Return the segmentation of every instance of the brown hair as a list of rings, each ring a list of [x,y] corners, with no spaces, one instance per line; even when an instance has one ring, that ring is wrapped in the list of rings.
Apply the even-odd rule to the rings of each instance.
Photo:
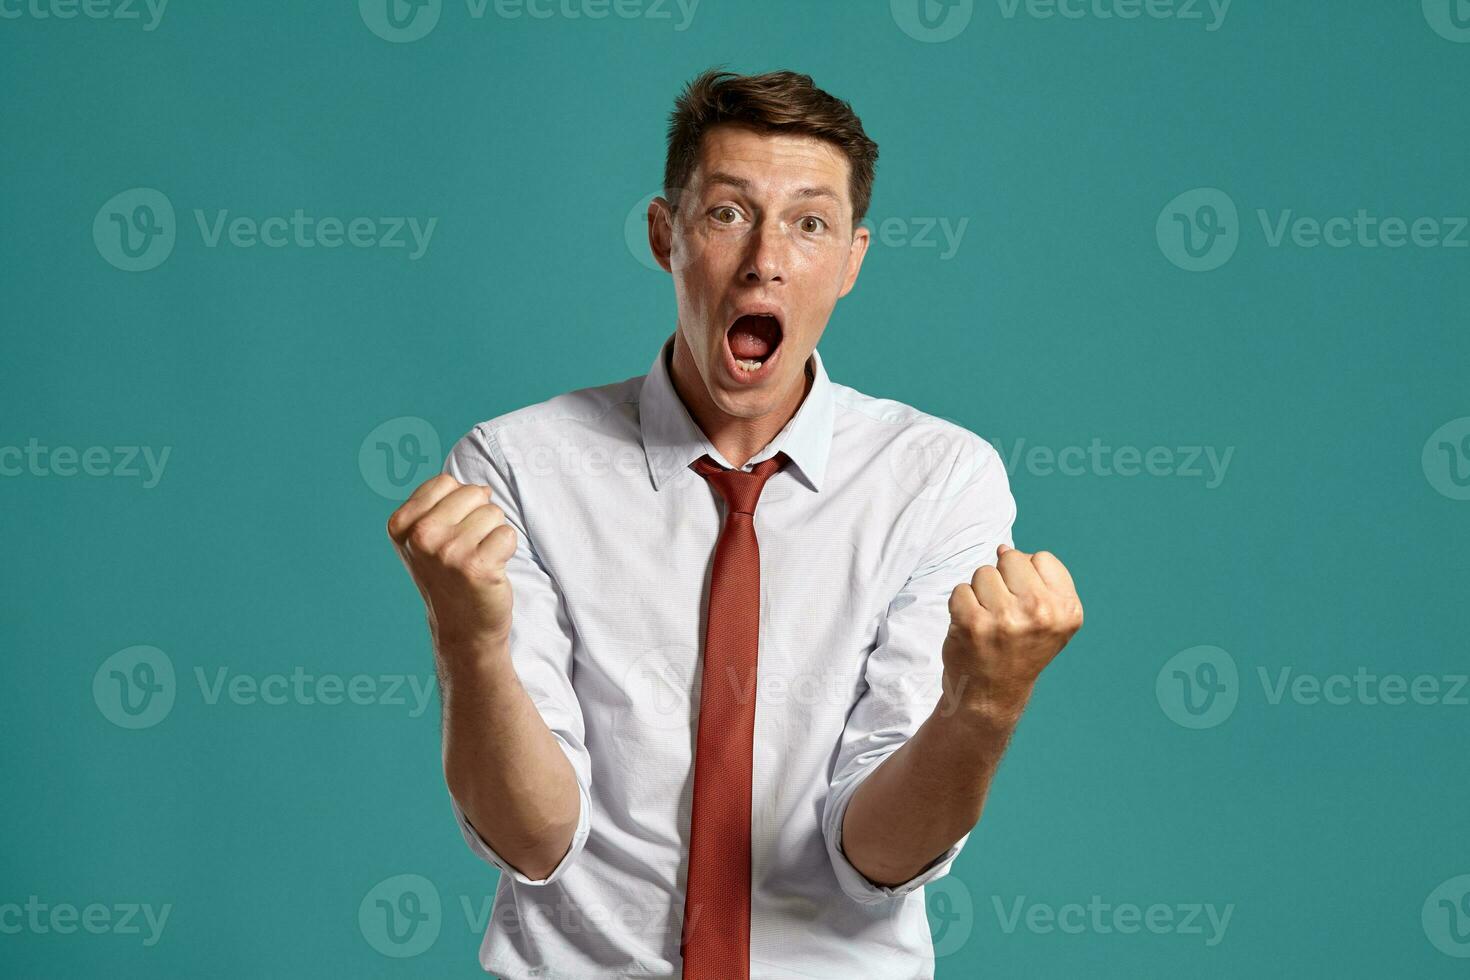
[[[867,136],[851,105],[815,86],[810,76],[784,70],[749,76],[710,68],[688,84],[677,99],[670,119],[664,182],[665,193],[677,208],[676,193],[687,186],[698,162],[703,136],[708,129],[723,123],[742,124],[764,132],[806,135],[829,141],[842,150],[849,163],[849,188],[855,229],[868,210],[879,146]]]

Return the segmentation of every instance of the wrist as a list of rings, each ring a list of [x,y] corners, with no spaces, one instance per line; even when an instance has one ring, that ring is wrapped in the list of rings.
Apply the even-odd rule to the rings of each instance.
[[[457,683],[469,686],[480,686],[487,682],[492,682],[506,671],[513,671],[509,651],[509,639],[507,634],[483,634],[457,638],[435,637],[433,646],[440,673],[447,683]]]
[[[982,682],[969,675],[957,678],[945,673],[943,680],[944,694],[934,713],[961,723],[990,728],[1014,728],[1025,710],[1034,689],[1034,681],[1005,683]]]

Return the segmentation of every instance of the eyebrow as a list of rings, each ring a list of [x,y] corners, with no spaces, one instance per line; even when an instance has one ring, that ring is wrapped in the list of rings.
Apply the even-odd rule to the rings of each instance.
[[[749,193],[752,184],[747,179],[722,171],[713,171],[706,178],[706,185],[720,184],[727,185],[739,191]],[[798,188],[794,193],[795,198],[806,199],[821,197],[829,198],[835,203],[841,204],[841,199],[837,193],[825,185]]]

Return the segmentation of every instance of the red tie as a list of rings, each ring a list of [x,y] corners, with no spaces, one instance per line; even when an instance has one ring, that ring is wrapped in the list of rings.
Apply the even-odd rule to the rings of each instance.
[[[752,766],[760,604],[759,551],[752,518],[765,481],[787,462],[781,452],[755,465],[751,472],[723,469],[706,454],[691,464],[724,498],[727,513],[715,550],[710,590],[698,722],[688,873],[681,945],[684,980],[748,980],[750,973],[750,835]]]

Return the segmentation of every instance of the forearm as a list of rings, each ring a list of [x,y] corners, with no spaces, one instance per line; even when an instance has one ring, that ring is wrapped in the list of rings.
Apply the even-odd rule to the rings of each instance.
[[[980,704],[943,699],[910,739],[865,779],[848,804],[842,826],[842,850],[850,862],[871,882],[890,887],[908,881],[952,846],[979,821],[991,782],[1025,703],[1008,701],[1004,705]]]
[[[515,673],[505,641],[472,655],[459,651],[441,653],[441,677],[444,712],[444,766],[447,785],[480,837],[512,866],[534,880],[546,877],[567,853],[577,826],[580,806],[579,790],[572,766]]]

